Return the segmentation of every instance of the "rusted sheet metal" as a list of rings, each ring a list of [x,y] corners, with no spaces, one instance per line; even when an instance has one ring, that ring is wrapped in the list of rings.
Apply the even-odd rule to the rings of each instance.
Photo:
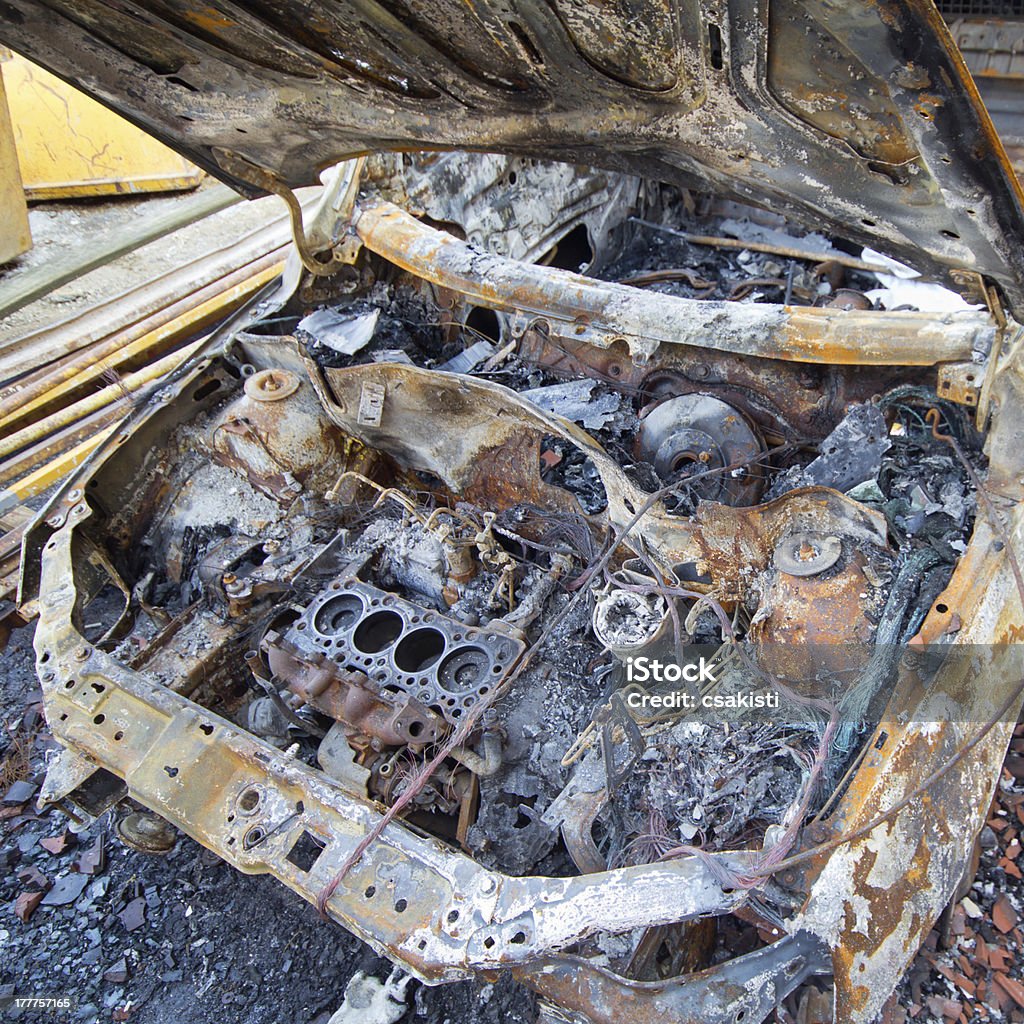
[[[215,154],[229,152],[292,186],[315,183],[317,171],[345,157],[380,150],[478,150],[590,164],[689,186],[699,183],[744,202],[752,201],[893,254],[928,274],[964,266],[998,280],[1018,310],[1024,295],[1024,267],[1013,239],[1024,233],[1024,205],[1002,148],[946,27],[930,0],[885,4],[864,0],[837,5],[818,0],[726,0],[628,0],[602,6],[600,24],[574,0],[510,8],[498,0],[444,0],[401,8],[312,1],[300,10],[276,0],[245,6],[223,2],[12,0],[0,32],[6,43],[101,99],[196,162],[252,195],[260,190],[248,176],[233,177]]]
[[[309,383],[297,374],[285,369],[267,369],[256,373],[245,381],[242,392],[217,417],[210,434],[210,446],[214,458],[243,472],[256,487],[282,501],[290,501],[304,484],[319,484],[322,491],[329,473],[319,473],[324,479],[316,480],[316,471],[335,453],[342,442],[341,434],[323,419],[316,395]]]
[[[733,1024],[737,1021],[764,1019],[788,994],[816,973],[822,973],[827,959],[822,945],[810,934],[802,933],[787,937],[772,945],[707,970],[662,981],[644,982],[627,980],[604,968],[575,957],[552,959],[528,970],[515,971],[520,980],[560,1005],[585,1014],[593,1024],[619,1024],[626,1019],[632,1024]]]
[[[853,374],[847,368],[720,354],[711,349],[674,344],[661,347],[652,366],[634,364],[623,342],[602,349],[573,338],[553,338],[531,327],[523,333],[516,353],[523,359],[545,367],[560,376],[591,376],[623,389],[635,388],[648,400],[697,392],[711,394],[736,407],[744,408],[764,434],[780,443],[793,434],[810,438],[824,437],[850,403],[863,402],[898,385],[913,383],[927,384],[933,371],[925,368],[887,367],[861,367]],[[940,373],[946,365],[967,367],[974,364],[943,364]]]
[[[543,320],[552,332],[605,349],[617,343],[626,345],[635,362],[648,362],[663,344],[686,345],[730,354],[798,362],[849,365],[924,365],[970,359],[973,350],[988,351],[996,328],[988,313],[967,312],[944,314],[860,311],[692,300],[595,280],[555,268],[525,264],[485,252],[421,222],[393,204],[383,202],[360,205],[354,227],[366,247],[417,276],[464,295],[470,303],[517,314],[521,330]]]
[[[741,580],[737,575],[737,566],[754,571],[767,567],[778,544],[787,535],[798,532],[822,535],[832,534],[885,548],[887,525],[882,515],[832,489],[821,487],[799,489],[759,506],[739,508],[707,502],[700,503],[694,518],[694,540],[701,550],[701,565],[730,597],[742,596]]]
[[[820,645],[870,644],[873,634],[873,624],[866,614],[873,589],[864,572],[865,558],[859,551],[845,555],[843,567],[818,577],[795,576],[779,571],[771,572],[762,586],[762,606],[766,616],[750,628],[752,642],[770,648],[762,656],[776,657],[781,649],[771,649],[773,644],[789,648],[784,657],[794,650],[804,650],[820,661]],[[776,671],[771,664],[765,664],[767,670]]]
[[[570,422],[545,412],[512,390],[491,382],[399,364],[376,364],[328,370],[324,381],[315,365],[307,365],[327,412],[339,427],[371,446],[386,451],[406,467],[433,474],[468,500],[483,500],[487,507],[505,507],[528,501],[548,508],[582,514],[574,496],[539,479],[540,443],[544,436],[555,435],[573,443],[593,460],[608,496],[608,522],[620,527],[628,523],[649,497],[629,480],[621,468],[591,437]],[[691,559],[695,553],[685,521],[672,518],[658,502],[636,526],[635,540],[666,566]],[[360,423],[361,395],[367,386],[383,389],[383,404],[379,424]]]
[[[982,828],[1021,702],[1018,692],[1024,672],[1024,613],[1008,552],[1024,548],[1022,375],[1019,352],[1003,366],[995,387],[997,412],[988,446],[991,463],[987,486],[1006,511],[1008,533],[1004,535],[982,516],[946,590],[940,594],[901,664],[900,683],[862,763],[833,817],[839,831],[854,831],[909,794],[967,742],[1013,698],[1000,721],[957,768],[865,836],[820,859],[810,897],[795,925],[814,931],[833,949],[838,1021],[869,1022],[875,1018],[961,880],[969,858],[970,839]],[[913,650],[932,650],[937,644],[950,644],[951,655],[932,677],[922,677]]]

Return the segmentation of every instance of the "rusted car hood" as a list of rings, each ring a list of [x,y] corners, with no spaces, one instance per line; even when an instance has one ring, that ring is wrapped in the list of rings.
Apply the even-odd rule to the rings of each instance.
[[[764,204],[813,225],[881,249],[964,289],[963,268],[996,280],[1019,315],[1024,309],[1024,206],[1020,189],[954,44],[930,0],[829,2],[817,0],[731,0],[715,5],[689,0],[613,0],[597,8],[571,0],[552,0],[548,4],[403,0],[379,4],[262,1],[246,5],[184,0],[9,0],[3,5],[2,40],[104,101],[201,165],[252,195],[260,189],[224,171],[225,150],[295,186],[314,182],[318,170],[346,155],[377,150],[456,148],[511,152],[608,167],[684,184],[706,183],[720,193]]]

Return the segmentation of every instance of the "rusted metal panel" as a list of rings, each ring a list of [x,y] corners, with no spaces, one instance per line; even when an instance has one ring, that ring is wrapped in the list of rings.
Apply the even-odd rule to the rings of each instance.
[[[725,353],[797,362],[842,365],[925,365],[967,359],[975,348],[988,349],[995,330],[988,313],[922,314],[736,304],[684,299],[603,282],[554,268],[525,264],[481,251],[419,221],[393,204],[361,204],[353,226],[364,246],[416,275],[462,294],[475,304],[515,313],[521,329],[541,323],[555,335],[603,349],[624,344],[635,361],[643,364],[656,355],[659,345],[676,343]]]
[[[862,0],[837,6],[818,0],[768,4],[765,0],[630,2],[602,6],[603,28],[596,31],[573,0],[515,9],[487,0],[404,4],[401,11],[311,2],[299,8],[272,0],[249,6],[181,2],[83,3],[14,0],[0,32],[10,45],[104,101],[205,168],[254,195],[265,187],[236,168],[235,156],[293,186],[314,183],[316,170],[344,157],[381,149],[475,149],[587,163],[687,185],[700,182],[743,201],[756,201],[880,248],[931,274],[963,266],[998,281],[1019,311],[1024,269],[1014,242],[1024,227],[1021,192],[953,40],[930,0],[885,4]]]

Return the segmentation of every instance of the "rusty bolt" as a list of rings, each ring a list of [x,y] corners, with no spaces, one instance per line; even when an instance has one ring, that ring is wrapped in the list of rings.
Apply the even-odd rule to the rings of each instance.
[[[42,673],[40,678],[44,682],[51,682],[55,677],[55,673],[51,670],[47,670]]]
[[[47,524],[55,529],[60,528],[64,522],[64,517],[58,514],[50,517],[47,521]]]
[[[829,827],[823,822],[814,822],[808,830],[811,841],[815,844],[820,844],[826,842],[830,833]]]
[[[80,661],[86,661],[92,653],[91,649],[87,646],[81,646],[75,652],[75,658]]]
[[[795,886],[798,880],[798,873],[794,870],[790,869],[783,872],[779,875],[779,880],[782,885],[786,887],[790,887]]]

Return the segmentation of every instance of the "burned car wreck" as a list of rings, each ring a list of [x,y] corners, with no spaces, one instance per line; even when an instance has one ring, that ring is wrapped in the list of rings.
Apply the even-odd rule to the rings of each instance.
[[[130,796],[244,871],[269,873],[428,984],[508,970],[537,992],[555,1019],[759,1022],[777,1008],[832,1004],[836,1021],[872,1021],[966,874],[1021,700],[1022,548],[1024,228],[1021,191],[951,40],[931,3],[804,0],[543,5],[74,3],[12,0],[4,5],[4,41],[83,87],[249,195],[277,192],[294,210],[296,247],[285,274],[133,412],[43,512],[24,541],[21,601],[39,609],[36,650],[48,721],[66,750],[50,766],[42,798],[84,822]],[[320,206],[304,223],[291,191],[329,165]],[[907,289],[904,262],[941,293]],[[692,665],[703,670],[654,679],[653,665]]]

